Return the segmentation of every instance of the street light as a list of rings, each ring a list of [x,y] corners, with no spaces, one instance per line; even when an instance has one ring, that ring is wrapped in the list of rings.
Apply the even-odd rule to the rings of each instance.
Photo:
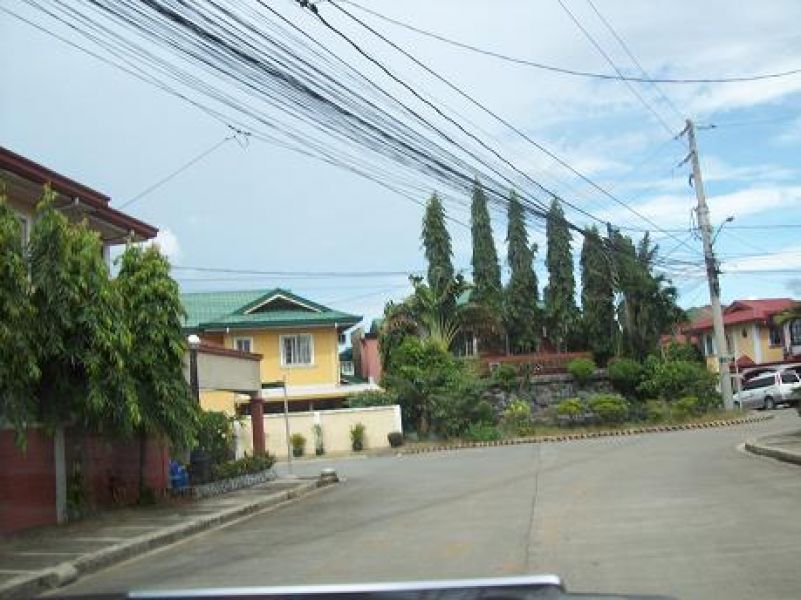
[[[734,221],[735,216],[729,216],[721,223],[716,232],[712,240],[712,244],[714,245],[715,241],[725,225],[727,223]]]
[[[190,386],[191,392],[196,403],[200,404],[197,358],[198,350],[201,344],[201,339],[195,334],[190,334],[187,338],[189,348],[190,368]]]

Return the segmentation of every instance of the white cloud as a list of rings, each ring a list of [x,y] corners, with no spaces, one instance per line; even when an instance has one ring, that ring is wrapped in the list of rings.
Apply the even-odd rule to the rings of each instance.
[[[756,186],[726,194],[716,195],[707,199],[712,223],[723,221],[729,216],[739,218],[772,210],[778,210],[793,207],[797,208],[801,202],[801,186]],[[690,189],[685,195],[659,195],[645,202],[632,205],[635,210],[656,222],[662,227],[681,227],[688,224],[691,210],[696,203],[694,194]],[[617,208],[601,214],[602,218],[613,223],[622,222],[631,222],[634,217],[630,212],[622,208]]]
[[[757,271],[769,271],[776,270],[797,269],[801,270],[801,245],[793,245],[776,252],[771,252],[761,255],[729,260],[724,262],[723,269],[726,272]]]
[[[165,228],[160,228],[156,238],[148,243],[158,247],[162,253],[169,259],[171,263],[175,263],[181,255],[182,253],[181,247],[177,237],[170,228],[164,227]]]

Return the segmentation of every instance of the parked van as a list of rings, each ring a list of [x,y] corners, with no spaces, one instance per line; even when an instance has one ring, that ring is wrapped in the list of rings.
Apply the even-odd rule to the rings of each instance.
[[[735,408],[750,409],[763,409],[770,410],[779,404],[798,404],[801,397],[801,379],[794,370],[781,370],[761,374],[745,382],[741,391],[734,395],[734,402]]]

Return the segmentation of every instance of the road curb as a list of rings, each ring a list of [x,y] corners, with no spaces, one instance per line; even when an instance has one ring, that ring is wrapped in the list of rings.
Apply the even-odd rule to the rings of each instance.
[[[745,449],[752,454],[764,456],[784,462],[791,463],[797,465],[801,465],[801,454],[766,445],[760,444],[758,439],[752,439],[746,440],[744,445]]]
[[[539,436],[479,442],[463,442],[455,444],[445,444],[421,448],[413,448],[397,451],[395,455],[412,455],[466,449],[541,443],[555,443],[575,441],[594,438],[615,437],[688,430],[716,428],[761,422],[772,419],[775,415],[756,415],[729,420],[720,420],[701,423],[693,423],[670,425],[656,425],[617,430],[581,433],[568,433],[561,435]]]
[[[35,596],[47,590],[64,586],[72,583],[82,576],[134,557],[143,553],[172,543],[256,512],[299,499],[320,488],[332,483],[316,480],[308,483],[303,483],[292,489],[273,493],[254,501],[207,515],[197,517],[187,522],[163,528],[157,532],[141,535],[121,543],[82,555],[78,558],[38,572],[18,577],[0,585],[0,599],[26,598]]]

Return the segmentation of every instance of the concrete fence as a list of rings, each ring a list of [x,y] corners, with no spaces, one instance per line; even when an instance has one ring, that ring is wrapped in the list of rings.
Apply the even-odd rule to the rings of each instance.
[[[326,454],[343,454],[352,452],[350,433],[351,428],[358,423],[365,425],[364,442],[364,449],[377,449],[389,447],[387,435],[394,431],[402,432],[401,414],[399,405],[387,406],[288,413],[290,435],[300,433],[306,438],[305,455],[314,455],[315,449],[314,424],[321,426],[323,446]],[[267,450],[270,454],[279,458],[287,458],[287,447],[285,429],[285,418],[283,414],[272,414],[263,416]],[[252,455],[252,425],[249,415],[236,428],[236,454],[238,458],[245,454]]]

